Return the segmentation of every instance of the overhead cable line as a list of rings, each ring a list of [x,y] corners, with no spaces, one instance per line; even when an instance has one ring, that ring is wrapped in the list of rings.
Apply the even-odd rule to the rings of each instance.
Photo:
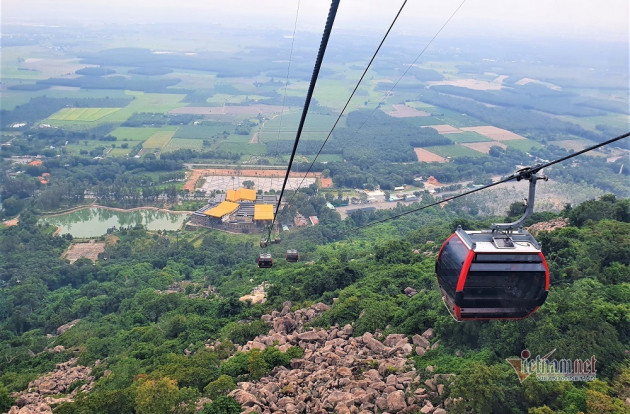
[[[457,8],[453,12],[445,22],[429,41],[417,56],[414,60],[405,70],[392,86],[384,95],[382,101],[374,108],[370,114],[370,116],[366,117],[362,124],[353,132],[352,137],[361,129],[379,108],[385,101],[403,78],[404,78],[411,68],[414,67],[417,62],[430,46],[433,42],[454,17],[464,4],[467,0],[463,0]]]
[[[271,238],[271,232],[275,223],[291,169],[308,110],[318,76],[331,32],[336,15],[340,0],[332,0],[321,42],[310,83],[300,121],[286,173],[280,195],[274,213],[272,222],[268,230],[268,234],[267,241]]]
[[[364,225],[335,234],[338,236],[355,232],[368,227],[385,222],[416,212],[460,198],[516,179],[518,181],[525,179],[534,175],[543,169],[585,153],[615,142],[630,136],[630,132],[619,136],[558,159],[544,164],[538,164],[532,167],[528,167],[520,170],[510,176],[491,184],[475,189],[423,206],[394,215],[384,219],[374,221]]]
[[[353,97],[368,71],[381,48],[401,13],[408,0],[404,0],[397,13],[370,60],[364,71],[346,102],[344,106],[317,153],[304,176],[286,206],[290,205],[305,180],[306,179],[318,157],[331,136],[334,130],[347,108]]]
[[[284,91],[280,116],[278,131],[278,140],[280,139],[280,135],[282,127],[283,115],[285,106],[285,102],[287,93],[287,89],[289,80],[290,69],[292,60],[292,56],[294,47],[295,37],[300,6],[300,0],[298,0],[296,13],[294,25],[290,52],[286,78],[285,80]]]

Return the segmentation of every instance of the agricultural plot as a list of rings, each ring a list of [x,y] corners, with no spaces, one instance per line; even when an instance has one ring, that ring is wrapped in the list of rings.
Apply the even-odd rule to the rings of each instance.
[[[524,152],[528,152],[534,147],[543,145],[538,142],[532,140],[526,139],[522,139],[524,140],[519,140],[505,141],[504,143],[510,148],[516,149]]]
[[[469,131],[476,132],[489,138],[496,141],[504,141],[526,139],[522,136],[507,130],[493,126],[477,126],[475,127],[465,127],[459,128],[465,131]]]
[[[209,115],[250,115],[255,116],[260,113],[265,114],[279,113],[283,110],[281,106],[273,105],[257,104],[255,105],[244,106],[236,105],[228,105],[213,107],[183,107],[180,105],[166,112],[173,114]],[[289,108],[285,107],[285,111]]]
[[[91,128],[96,124],[107,123],[121,123],[125,121],[134,113],[147,112],[166,113],[175,108],[181,106],[180,101],[186,96],[181,94],[173,94],[147,93],[135,91],[126,91],[126,95],[130,95],[134,98],[128,105],[113,112],[105,115],[94,121],[87,121],[79,119],[73,120],[67,120],[48,118],[45,122],[55,126],[61,127],[74,130],[79,130]],[[106,109],[115,109],[113,108],[103,108]],[[96,108],[87,108],[91,110]]]
[[[164,148],[164,151],[167,152],[175,151],[179,149],[183,149],[200,150],[203,148],[203,141],[198,139],[173,138]]]
[[[422,148],[414,148],[414,150],[418,159],[418,162],[428,162],[426,163],[435,162],[444,163],[449,161],[447,159],[439,155]]]
[[[393,104],[392,107],[392,111],[386,113],[390,116],[397,118],[425,117],[432,115],[430,113],[422,110],[419,110],[404,104]]]
[[[243,155],[266,155],[266,146],[262,144],[253,144],[233,142],[223,142],[217,145],[217,149]]]
[[[443,134],[460,134],[464,132],[461,130],[450,125],[446,124],[442,124],[440,125],[431,125],[430,127],[436,130],[438,133]]]
[[[461,145],[479,152],[486,154],[488,154],[490,150],[493,146],[497,146],[506,149],[507,145],[499,142],[493,141],[486,142],[476,142],[462,143]]]
[[[209,139],[221,135],[221,136],[226,132],[230,134],[234,132],[235,126],[230,123],[217,122],[213,123],[205,123],[202,125],[186,125],[179,128],[173,138],[186,139]]]
[[[404,121],[412,125],[421,127],[428,126],[435,126],[439,125],[444,124],[444,120],[433,116],[429,116],[425,117],[421,117],[407,118]]]
[[[446,108],[436,107],[432,113],[433,117],[441,120],[440,124],[448,124],[458,128],[464,127],[479,126],[483,125],[481,122],[471,117],[466,114],[451,110]]]
[[[130,150],[130,148],[123,148],[117,147],[110,150],[107,155],[111,157],[123,157],[129,154]]]
[[[173,131],[161,131],[154,134],[143,143],[142,147],[145,149],[161,149],[167,146],[171,140],[175,132]]]
[[[235,143],[240,145],[249,143],[251,138],[251,134],[247,135],[235,134],[231,134],[222,142],[227,143]]]
[[[424,102],[418,101],[409,101],[405,103],[406,105],[416,109],[423,110],[429,112],[433,112],[431,111],[435,109],[435,106]]]
[[[482,135],[475,132],[468,131],[464,131],[460,133],[452,133],[445,136],[456,143],[470,143],[492,141],[487,137]]]
[[[296,135],[296,131],[282,131],[282,132],[266,130],[266,131],[258,133],[258,142],[263,143],[271,141],[294,141]],[[303,130],[299,141],[316,140],[323,141],[326,137],[329,131],[330,130],[312,131],[305,131]]]
[[[439,155],[443,157],[452,157],[452,158],[469,156],[467,157],[478,157],[483,155],[479,152],[461,145],[455,144],[457,145],[452,145],[436,146],[426,147],[425,149],[435,154]]]
[[[106,116],[114,113],[120,110],[122,108],[64,108],[49,117],[50,120],[75,121],[94,122]]]
[[[269,98],[261,95],[235,95],[223,94],[219,93],[214,95],[206,100],[208,104],[219,106],[225,104],[244,104],[252,102],[256,102]]]
[[[317,87],[314,92],[313,97],[320,105],[328,107],[341,109],[346,102],[352,91],[353,84],[346,81],[333,80],[327,79],[323,79],[317,83]],[[304,97],[308,88],[308,82],[294,82],[287,87],[287,96]],[[363,102],[359,103],[362,107]]]
[[[274,115],[272,118],[265,121],[261,133],[275,132],[277,134],[279,130],[283,133],[284,132],[295,133],[297,129],[301,115],[301,112],[297,111],[295,112],[284,112],[281,117],[280,114]],[[313,113],[309,113],[306,118],[304,126],[304,132],[324,131],[328,132],[336,120],[337,116],[333,115]],[[337,126],[339,128],[345,127],[345,118],[342,118]]]
[[[298,171],[302,169],[306,170],[307,170],[310,164],[315,157],[315,154],[311,154],[309,155],[301,155],[294,160],[294,167]],[[317,158],[317,162],[336,162],[343,161],[343,157],[339,154],[320,154]],[[283,161],[288,163],[290,156],[282,156]],[[308,165],[302,168],[302,163],[310,163]]]
[[[148,139],[153,135],[159,132],[168,131],[176,131],[178,127],[172,126],[166,126],[161,128],[149,127],[121,127],[117,128],[109,134],[116,137],[118,141],[144,141]]]

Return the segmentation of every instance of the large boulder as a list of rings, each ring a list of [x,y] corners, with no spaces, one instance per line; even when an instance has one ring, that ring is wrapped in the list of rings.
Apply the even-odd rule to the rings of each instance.
[[[387,397],[387,407],[388,411],[393,412],[398,412],[406,408],[407,406],[405,398],[404,392],[400,390],[390,393]]]

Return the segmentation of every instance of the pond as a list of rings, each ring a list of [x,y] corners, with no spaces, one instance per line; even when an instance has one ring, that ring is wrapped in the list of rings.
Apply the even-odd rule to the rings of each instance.
[[[180,213],[171,213],[163,210],[143,209],[128,211],[121,211],[98,207],[90,207],[54,216],[43,217],[41,221],[57,226],[61,226],[61,234],[69,233],[75,238],[85,238],[98,237],[106,234],[109,228],[131,227],[141,224],[149,230],[177,230],[181,228],[188,215]]]

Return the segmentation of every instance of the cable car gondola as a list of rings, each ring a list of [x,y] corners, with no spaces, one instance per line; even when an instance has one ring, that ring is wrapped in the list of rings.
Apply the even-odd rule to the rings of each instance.
[[[287,262],[298,262],[299,258],[299,255],[297,250],[291,249],[286,251],[286,258]]]
[[[491,230],[481,231],[465,231],[460,227],[444,242],[436,259],[436,274],[445,304],[455,319],[459,321],[468,320],[521,319],[530,316],[545,302],[549,288],[549,270],[540,246],[531,234],[520,228],[524,220],[530,216],[533,211],[536,180],[543,177],[530,176],[530,190],[528,207],[523,217],[513,223],[493,224]]]
[[[259,268],[271,268],[273,265],[273,259],[270,253],[261,253],[258,258],[257,263]]]

